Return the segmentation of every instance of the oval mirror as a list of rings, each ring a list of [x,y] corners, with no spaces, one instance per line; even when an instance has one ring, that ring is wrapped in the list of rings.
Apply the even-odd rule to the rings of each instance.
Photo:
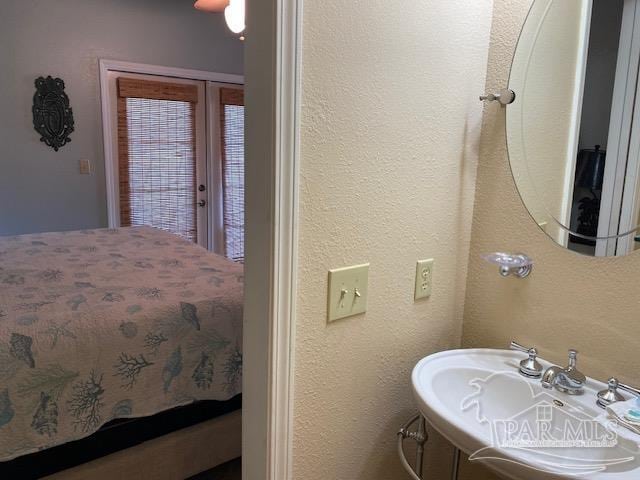
[[[516,101],[507,107],[507,141],[512,172],[522,199],[534,220],[559,245],[579,253],[600,256],[627,255],[640,248],[640,102],[638,74],[640,59],[640,0],[534,0],[520,37],[512,65],[509,87],[516,95]]]

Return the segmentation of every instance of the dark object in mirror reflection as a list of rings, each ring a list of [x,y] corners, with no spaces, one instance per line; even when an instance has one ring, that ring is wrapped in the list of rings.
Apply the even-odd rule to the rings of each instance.
[[[575,186],[592,190],[602,190],[605,166],[606,151],[601,149],[601,145],[596,145],[594,149],[584,149],[579,152],[577,161],[576,178]]]
[[[576,167],[575,188],[576,192],[580,189],[588,189],[591,195],[582,197],[577,203],[577,207],[579,211],[578,219],[577,233],[591,238],[587,239],[572,235],[571,242],[595,245],[595,240],[591,239],[597,236],[598,224],[601,200],[601,194],[605,169],[606,151],[601,149],[601,145],[596,145],[594,149],[584,149],[579,152]]]

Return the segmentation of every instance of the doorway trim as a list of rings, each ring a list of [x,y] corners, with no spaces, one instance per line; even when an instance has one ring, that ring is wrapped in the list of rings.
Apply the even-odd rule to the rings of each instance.
[[[102,122],[104,161],[107,204],[108,228],[116,228],[119,224],[117,157],[117,152],[114,146],[113,138],[118,133],[114,131],[111,119],[114,114],[109,96],[109,72],[115,72],[162,76],[183,79],[242,85],[244,84],[244,76],[238,75],[155,65],[105,59],[99,59],[100,98]]]
[[[295,325],[297,273],[299,140],[300,121],[302,0],[249,0],[247,7],[247,38],[245,48],[245,74],[248,81],[245,86],[246,112],[245,150],[246,168],[245,304],[243,334],[244,367],[243,372],[243,417],[242,474],[244,480],[292,480],[292,459]]]
[[[634,34],[640,27],[640,19],[638,12],[639,0],[625,0],[621,28],[621,33],[618,54],[607,145],[607,160],[605,164],[604,177],[596,244],[595,256],[612,256],[621,254],[618,247],[625,243],[624,239],[616,236],[625,230],[621,228],[621,216],[624,200],[625,178],[632,140],[632,130],[636,100],[640,43]]]

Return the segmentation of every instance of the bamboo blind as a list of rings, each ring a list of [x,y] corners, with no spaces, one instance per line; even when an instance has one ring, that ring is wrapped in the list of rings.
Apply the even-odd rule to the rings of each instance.
[[[227,257],[240,262],[244,261],[244,91],[239,89],[221,88],[220,92],[221,136],[224,203],[223,208],[223,220],[225,243],[225,253]]]
[[[149,225],[177,234],[193,242],[197,242],[196,169],[196,145],[195,108],[198,98],[197,86],[126,78],[118,78],[118,150],[121,226]]]

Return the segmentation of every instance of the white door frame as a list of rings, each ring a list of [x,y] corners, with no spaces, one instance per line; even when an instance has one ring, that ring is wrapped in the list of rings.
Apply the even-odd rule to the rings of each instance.
[[[617,239],[615,254],[622,257],[633,252],[636,244],[635,239],[637,234],[636,229],[638,222],[640,196],[638,192],[638,186],[640,182],[640,110],[640,85],[637,81],[638,77],[638,67],[640,63],[640,39],[638,34],[640,30],[640,19],[638,13],[640,9],[640,0],[625,0],[635,4],[635,23],[632,30],[628,35],[632,35],[633,41],[631,50],[632,62],[631,68],[635,68],[635,77],[636,82],[625,99],[635,107],[631,111],[632,117],[629,134],[628,156],[621,162],[620,169],[624,172],[620,182],[616,187],[620,190],[619,221],[616,233],[621,236]]]
[[[638,188],[640,181],[640,95],[636,95],[635,101],[634,116],[630,137],[629,149],[629,153],[626,166],[623,191],[619,221],[619,236],[615,255],[622,256],[627,255],[633,252],[636,244],[635,240],[637,233],[639,205],[640,197],[638,193]]]
[[[633,33],[640,28],[640,17],[637,13],[640,2],[636,0],[625,0],[623,14],[614,88],[602,193],[596,245],[596,256],[612,256],[616,254],[618,240],[615,236],[620,232],[620,218],[624,185],[631,138],[631,127],[633,120],[640,54],[640,39]]]
[[[118,185],[117,158],[117,142],[116,138],[117,128],[114,124],[115,113],[110,99],[109,82],[109,73],[114,72],[160,76],[225,84],[244,85],[244,76],[238,75],[203,71],[130,62],[105,59],[99,59],[102,120],[104,160],[107,202],[107,215],[109,228],[115,228],[119,226]],[[209,187],[208,201],[211,206],[212,200],[212,189]],[[213,225],[210,207],[209,223]],[[210,158],[207,158],[208,171],[210,163]],[[209,177],[208,184],[212,185]]]
[[[245,102],[246,106],[245,157],[246,164],[245,197],[246,202],[244,335],[242,476],[244,480],[288,480],[292,478],[291,465],[294,343],[296,298],[299,132],[301,25],[302,0],[249,0],[247,7],[247,38],[245,48]]]
[[[583,4],[581,10],[580,38],[578,46],[579,51],[576,61],[577,66],[575,73],[572,112],[570,123],[569,138],[566,155],[567,161],[565,169],[563,192],[562,197],[566,200],[562,202],[560,214],[561,225],[571,226],[571,218],[577,160],[578,155],[581,124],[587,67],[593,5],[593,0],[586,0]],[[569,240],[569,228],[560,228],[558,234],[558,242],[567,248]]]

